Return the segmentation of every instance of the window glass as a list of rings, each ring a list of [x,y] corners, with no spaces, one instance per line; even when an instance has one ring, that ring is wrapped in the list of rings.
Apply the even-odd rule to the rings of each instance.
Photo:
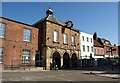
[[[87,50],[89,53],[89,46],[87,46]]]
[[[93,47],[91,47],[91,52],[93,52]]]
[[[89,42],[89,38],[87,36],[87,42]]]
[[[4,23],[0,23],[0,38],[4,38],[5,36],[6,24]]]
[[[54,42],[58,42],[59,40],[59,35],[58,31],[54,30]]]
[[[83,45],[83,51],[85,51],[85,45]]]
[[[84,41],[84,36],[82,36],[82,40]]]
[[[29,63],[30,61],[30,50],[23,50],[22,59],[22,63]]]
[[[4,62],[3,61],[3,48],[0,47],[0,63]]]
[[[75,45],[75,36],[72,36],[72,45]]]
[[[24,33],[23,34],[24,36],[23,41],[30,42],[31,40],[31,30],[27,29],[24,29]]]
[[[98,48],[98,54],[100,54],[100,48]]]
[[[92,42],[92,37],[91,39],[91,44]]]
[[[64,44],[68,44],[68,36],[65,32],[64,35]]]
[[[94,47],[94,52],[96,55],[96,49]]]

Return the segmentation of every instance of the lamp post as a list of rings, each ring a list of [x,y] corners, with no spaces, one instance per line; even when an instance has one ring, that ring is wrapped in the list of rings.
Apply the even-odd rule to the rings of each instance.
[[[80,59],[81,66],[82,68],[82,56],[80,56],[81,60]]]
[[[85,55],[85,59],[86,57],[85,62],[85,67],[87,64],[87,55]]]
[[[93,65],[92,61],[94,60],[92,60],[93,58],[91,53],[90,56],[90,64],[91,68]]]

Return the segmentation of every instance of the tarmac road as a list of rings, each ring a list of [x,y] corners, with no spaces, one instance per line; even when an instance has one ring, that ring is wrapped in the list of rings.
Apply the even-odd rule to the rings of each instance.
[[[2,81],[69,81],[67,82],[76,81],[118,81],[118,79],[114,79],[110,78],[97,76],[92,74],[86,74],[82,73],[85,71],[79,70],[58,70],[60,71],[56,70],[57,71],[52,70],[54,71],[32,71],[18,72],[20,71],[14,72],[2,72]]]

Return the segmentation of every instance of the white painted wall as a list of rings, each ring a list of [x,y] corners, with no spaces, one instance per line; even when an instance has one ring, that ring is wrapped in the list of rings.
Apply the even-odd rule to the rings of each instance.
[[[92,54],[93,59],[94,57],[94,51],[93,53],[94,49],[93,47],[93,52],[91,48],[91,46],[92,48],[94,44],[93,35],[92,34],[84,33],[86,32],[81,32],[80,35],[80,42],[81,56],[82,59],[88,58],[86,59],[90,59],[90,54]],[[85,51],[83,51],[83,45],[85,45]],[[89,51],[88,53],[87,46],[89,46]],[[87,43],[87,36],[89,40]],[[83,39],[83,35],[84,37],[84,42]],[[92,38],[92,43],[91,41]],[[87,57],[86,58],[86,56],[87,56]]]

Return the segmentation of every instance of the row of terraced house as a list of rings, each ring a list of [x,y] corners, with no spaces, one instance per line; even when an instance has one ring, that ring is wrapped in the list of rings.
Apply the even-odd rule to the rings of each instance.
[[[3,68],[12,67],[21,67],[26,66],[39,67],[43,67],[46,69],[52,69],[55,61],[58,69],[69,68],[78,68],[83,67],[96,66],[108,64],[108,60],[112,58],[118,58],[118,46],[114,45],[111,45],[111,43],[108,39],[100,38],[95,32],[93,35],[79,30],[80,29],[73,28],[73,25],[72,21],[69,21],[63,22],[53,16],[53,11],[49,8],[46,12],[46,16],[35,23],[36,24],[31,25],[20,22],[10,19],[3,17],[0,18],[0,64],[2,64]]]

